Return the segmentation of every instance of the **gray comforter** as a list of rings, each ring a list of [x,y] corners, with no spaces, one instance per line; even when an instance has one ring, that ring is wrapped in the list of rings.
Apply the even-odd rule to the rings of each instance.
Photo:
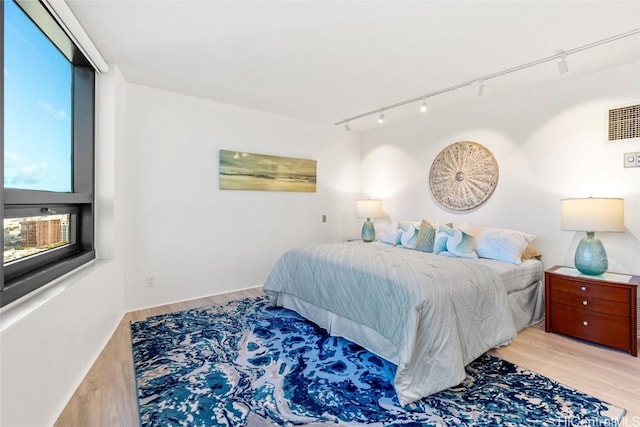
[[[400,403],[404,405],[436,392],[459,384],[465,377],[464,367],[487,350],[510,341],[516,334],[503,283],[499,276],[491,269],[468,260],[436,255],[375,243],[352,242],[320,245],[294,249],[287,252],[279,259],[264,285],[264,290],[276,304],[280,293],[289,294],[305,302],[376,331],[397,349],[397,360],[390,360],[398,365],[394,382]],[[347,337],[357,342],[358,337]]]

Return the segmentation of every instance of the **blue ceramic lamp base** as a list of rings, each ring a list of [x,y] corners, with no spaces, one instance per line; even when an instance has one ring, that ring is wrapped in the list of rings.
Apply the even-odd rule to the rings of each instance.
[[[575,267],[582,273],[588,275],[600,275],[607,271],[608,267],[608,261],[605,249],[602,243],[598,238],[594,237],[594,232],[587,232],[587,236],[581,239],[575,254]]]
[[[375,240],[375,229],[373,224],[370,220],[370,218],[367,218],[363,225],[361,235],[361,237],[364,242],[371,242]]]

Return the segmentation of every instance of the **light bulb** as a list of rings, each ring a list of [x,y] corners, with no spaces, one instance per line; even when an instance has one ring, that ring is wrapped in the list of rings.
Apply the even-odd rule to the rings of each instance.
[[[381,110],[380,115],[378,121],[378,123],[383,124],[385,120],[385,117],[383,112]]]
[[[557,64],[558,70],[560,73],[561,74],[565,74],[569,71],[567,62],[566,61],[564,54],[560,59]]]
[[[420,108],[420,112],[424,113],[427,112],[427,108],[426,101],[424,98],[422,104]]]

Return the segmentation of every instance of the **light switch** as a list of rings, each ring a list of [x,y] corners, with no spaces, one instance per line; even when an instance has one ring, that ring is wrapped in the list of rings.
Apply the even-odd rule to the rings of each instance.
[[[640,166],[640,152],[637,152],[633,153],[624,153],[624,167],[627,168],[632,167],[636,167]]]

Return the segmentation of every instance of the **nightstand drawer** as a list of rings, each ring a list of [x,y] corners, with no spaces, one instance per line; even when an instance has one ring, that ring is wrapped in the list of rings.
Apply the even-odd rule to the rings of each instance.
[[[553,290],[554,290],[597,298],[616,301],[628,302],[630,298],[630,293],[628,288],[603,285],[602,284],[592,283],[586,280],[576,280],[555,276],[550,277],[551,282],[550,284]]]
[[[628,318],[603,314],[589,311],[576,309],[562,305],[553,305],[551,308],[551,315],[553,319],[552,331],[619,349],[628,350],[630,347],[630,322]]]
[[[628,319],[629,315],[630,307],[628,300],[623,302],[596,298],[587,293],[580,294],[558,291],[554,285],[551,290],[551,297],[554,303],[565,305],[580,310],[585,310],[625,317]]]

